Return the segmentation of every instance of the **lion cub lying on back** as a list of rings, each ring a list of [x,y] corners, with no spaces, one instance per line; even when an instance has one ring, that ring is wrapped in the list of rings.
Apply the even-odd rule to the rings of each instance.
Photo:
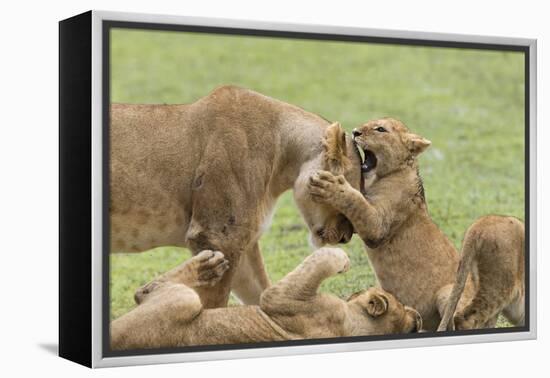
[[[346,216],[366,245],[369,258],[381,287],[395,295],[397,299],[420,312],[426,330],[436,330],[445,311],[447,316],[440,329],[461,328],[493,327],[501,310],[513,324],[522,325],[524,321],[524,225],[513,217],[485,216],[469,228],[463,243],[463,258],[458,276],[459,256],[453,245],[432,220],[427,209],[422,182],[418,172],[417,156],[430,145],[429,141],[412,133],[399,121],[388,118],[369,122],[353,132],[356,144],[364,150],[365,160],[363,167],[365,186],[364,194],[352,188],[342,176],[335,176],[328,172],[320,171],[310,179],[310,192],[317,201],[331,205]],[[454,324],[448,324],[458,304],[458,311]]]
[[[185,346],[192,345],[227,344],[302,339],[417,332],[423,327],[419,313],[401,304],[390,294],[376,288],[371,288],[352,295],[346,302],[332,295],[316,293],[320,285],[328,277],[349,270],[349,259],[343,250],[335,248],[323,248],[316,251],[294,270],[277,283],[263,292],[259,306],[237,306],[213,309],[203,309],[198,294],[191,288],[216,284],[228,268],[228,264],[221,252],[204,251],[139,289],[134,297],[139,306],[111,323],[111,347],[116,350]]]

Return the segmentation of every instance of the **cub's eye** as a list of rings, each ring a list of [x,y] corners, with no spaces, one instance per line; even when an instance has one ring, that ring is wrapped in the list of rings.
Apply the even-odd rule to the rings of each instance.
[[[387,131],[384,127],[378,126],[380,127],[375,128],[375,131],[382,132],[387,132]]]

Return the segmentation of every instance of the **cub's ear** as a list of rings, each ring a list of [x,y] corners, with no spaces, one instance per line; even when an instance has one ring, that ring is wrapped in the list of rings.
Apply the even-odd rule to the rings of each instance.
[[[431,145],[431,141],[428,140],[416,134],[410,133],[405,135],[407,147],[412,154],[416,156],[423,152],[425,150]]]
[[[388,303],[388,299],[384,296],[380,294],[376,293],[371,293],[367,299],[367,303],[366,307],[367,313],[373,317],[377,317],[387,312],[389,306]]]
[[[351,162],[347,155],[346,135],[344,130],[338,122],[335,122],[328,127],[325,132],[323,145],[325,149],[325,166],[324,168],[334,174],[339,175],[344,173],[351,166]]]

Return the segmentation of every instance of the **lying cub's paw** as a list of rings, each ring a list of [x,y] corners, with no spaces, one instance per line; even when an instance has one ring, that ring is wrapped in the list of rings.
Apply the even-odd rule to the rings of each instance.
[[[216,251],[204,250],[194,257],[198,263],[197,268],[197,281],[194,286],[213,286],[222,278],[224,274],[229,268],[229,261],[224,257],[223,253]]]
[[[216,284],[222,277],[225,272],[229,267],[229,263],[221,252],[217,252],[209,250],[205,250],[185,261],[175,268],[167,272],[160,276],[148,285],[157,285],[151,286],[152,290],[146,290],[140,295],[140,299],[161,285],[166,283],[183,284],[190,287],[195,287],[199,286],[212,285]]]
[[[343,273],[348,271],[350,267],[350,260],[347,254],[343,250],[339,248],[334,248],[326,247],[318,250],[314,252],[314,256],[319,260],[330,265],[332,271],[337,274]]]

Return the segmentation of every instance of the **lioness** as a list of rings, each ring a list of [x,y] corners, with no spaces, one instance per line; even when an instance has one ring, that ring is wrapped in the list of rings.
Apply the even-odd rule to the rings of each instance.
[[[137,290],[135,298],[139,306],[111,323],[111,348],[117,350],[169,347],[193,345],[226,344],[366,335],[416,332],[422,328],[421,316],[416,311],[399,303],[392,295],[376,288],[368,289],[355,294],[345,301],[334,296],[317,292],[321,283],[330,276],[349,270],[350,261],[343,250],[335,248],[322,248],[310,255],[293,271],[262,294],[260,305],[238,306],[214,309],[203,309],[200,298],[192,288],[211,286],[221,279],[229,264],[221,252],[203,251],[184,263]]]
[[[312,196],[321,203],[329,204],[342,213],[351,221],[355,229],[366,244],[369,258],[381,287],[395,295],[397,299],[419,311],[427,330],[437,330],[455,280],[460,257],[453,245],[432,220],[428,212],[423,185],[418,170],[417,156],[430,145],[429,141],[411,132],[399,121],[389,118],[370,121],[353,132],[355,141],[364,151],[365,157],[363,166],[365,193],[361,193],[349,185],[344,177],[336,176],[329,172],[319,172],[310,179],[310,189]],[[522,325],[524,318],[524,286],[523,248],[524,232],[523,223],[512,217],[488,216],[477,221],[466,235],[463,256],[469,261],[464,263],[454,295],[454,301],[460,299],[457,317],[465,317],[464,321],[458,321],[457,328],[490,327],[495,325],[498,314],[502,311],[513,324]],[[469,262],[474,255],[474,264]]]
[[[223,250],[231,268],[214,287],[198,288],[204,307],[211,308],[226,305],[231,288],[245,304],[258,304],[261,293],[269,284],[258,245],[259,238],[268,225],[276,199],[288,189],[294,189],[294,198],[310,230],[313,244],[319,247],[325,244],[345,243],[351,239],[353,229],[348,220],[330,207],[312,202],[307,189],[307,179],[317,169],[325,169],[345,176],[352,186],[359,187],[361,158],[353,143],[340,126],[299,108],[246,89],[223,85],[207,96],[189,105],[147,105],[113,104],[111,108],[110,139],[111,156],[110,173],[110,194],[111,252],[137,252],[164,245],[184,246],[196,253],[203,250]]]

